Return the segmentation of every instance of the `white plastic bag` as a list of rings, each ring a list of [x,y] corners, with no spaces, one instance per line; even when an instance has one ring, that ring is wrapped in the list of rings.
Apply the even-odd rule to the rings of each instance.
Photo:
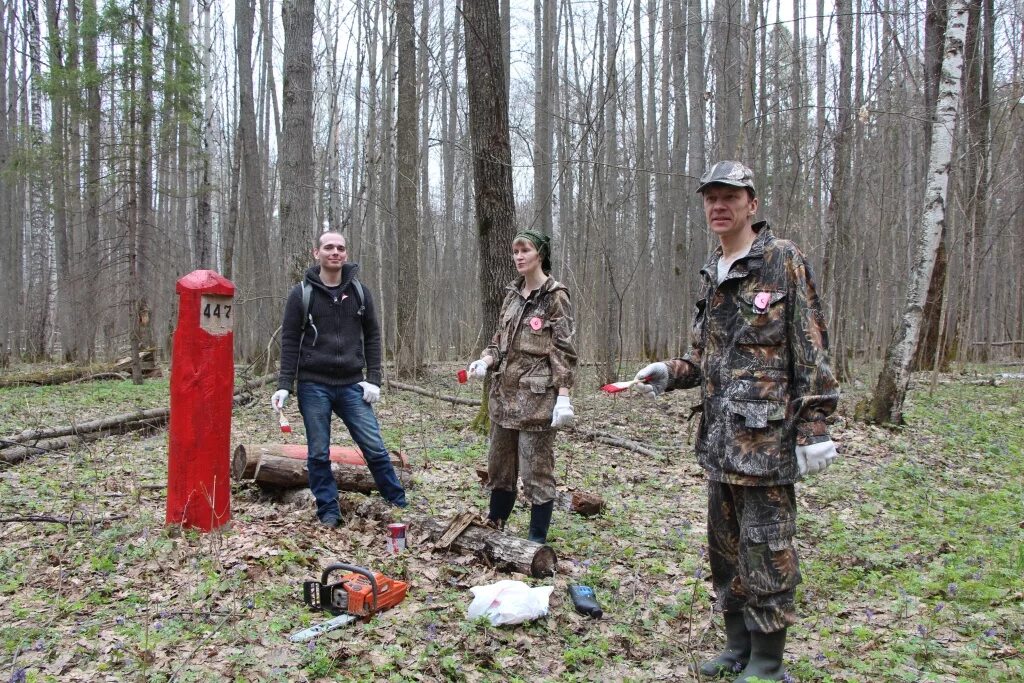
[[[470,589],[474,598],[468,609],[467,615],[470,621],[484,615],[489,619],[492,625],[517,624],[544,616],[548,613],[548,602],[554,586],[545,586],[533,588],[522,582],[510,580],[503,580],[484,586],[475,586]]]

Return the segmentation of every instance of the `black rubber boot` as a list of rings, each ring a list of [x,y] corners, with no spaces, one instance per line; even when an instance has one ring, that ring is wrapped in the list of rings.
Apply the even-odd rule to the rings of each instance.
[[[735,674],[742,670],[749,660],[751,651],[751,635],[746,626],[742,612],[724,613],[726,640],[724,650],[716,657],[699,665],[700,674],[706,677],[717,678]]]
[[[514,507],[516,499],[516,493],[512,491],[496,489],[492,489],[490,497],[488,520],[494,523],[494,526],[500,530],[504,528],[505,524]]]
[[[548,531],[553,510],[554,500],[541,504],[536,504],[532,505],[528,540],[542,544],[546,543]]]
[[[770,633],[751,632],[751,653],[749,662],[735,681],[739,683],[745,683],[756,680],[771,681],[783,681],[786,674],[783,661],[786,637],[786,629]]]

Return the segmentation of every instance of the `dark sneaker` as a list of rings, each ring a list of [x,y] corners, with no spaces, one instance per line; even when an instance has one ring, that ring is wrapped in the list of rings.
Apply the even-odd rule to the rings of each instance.
[[[320,523],[325,526],[331,528],[336,528],[340,523],[340,519],[335,516],[327,516],[320,520]]]

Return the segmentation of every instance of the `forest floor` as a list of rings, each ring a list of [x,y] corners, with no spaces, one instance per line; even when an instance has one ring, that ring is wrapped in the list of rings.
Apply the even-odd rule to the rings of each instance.
[[[559,486],[598,493],[607,501],[605,513],[588,519],[556,509],[550,541],[562,561],[554,578],[535,580],[496,571],[467,556],[431,550],[413,529],[406,553],[390,557],[384,544],[388,514],[366,496],[343,493],[344,526],[333,530],[317,525],[313,508],[276,504],[250,485],[235,485],[230,527],[207,535],[164,528],[167,432],[118,436],[0,468],[0,681],[545,681],[696,680],[686,668],[721,647],[721,619],[713,613],[706,553],[704,477],[692,454],[690,412],[694,392],[674,392],[652,404],[636,396],[602,396],[590,368],[585,370],[574,394],[578,428],[559,435],[556,447]],[[848,385],[832,431],[843,457],[825,473],[799,485],[799,549],[803,582],[798,591],[799,624],[791,629],[786,659],[794,681],[1021,681],[1024,670],[1024,381],[1010,378],[995,386],[975,386],[972,375],[944,376],[931,393],[925,377],[907,399],[907,427],[888,430],[853,421],[854,403],[866,395],[861,382]],[[387,444],[406,453],[416,471],[409,497],[415,512],[445,518],[462,509],[485,510],[487,494],[474,471],[486,461],[486,440],[470,428],[476,410],[403,391],[386,391],[378,411]],[[0,390],[0,435],[168,405],[167,379],[137,387],[120,380]],[[359,563],[412,584],[404,603],[370,621],[332,632],[308,644],[291,644],[288,634],[326,618],[303,607],[300,586],[331,560]],[[521,625],[497,627],[465,618],[472,587],[507,578],[554,586],[548,617]],[[301,420],[293,401],[287,408],[295,432],[283,436],[269,411],[271,386],[233,414],[232,443],[303,442]],[[592,621],[575,613],[565,587],[576,581],[594,586],[606,617]],[[456,385],[454,364],[435,368],[418,385],[475,399],[480,385]],[[584,429],[627,437],[661,453],[656,459],[587,439]],[[524,534],[528,516],[521,501],[510,523],[510,533]],[[15,521],[33,515],[73,519],[73,524]],[[348,435],[336,420],[335,443],[348,444]],[[975,369],[988,377],[1004,368]]]

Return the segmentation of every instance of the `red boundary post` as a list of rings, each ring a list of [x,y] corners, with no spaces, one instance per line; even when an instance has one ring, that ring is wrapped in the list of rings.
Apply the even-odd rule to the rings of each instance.
[[[178,323],[174,336],[171,373],[166,523],[209,531],[230,522],[230,438],[234,369],[233,358],[234,284],[214,271],[196,270],[178,280],[176,290],[179,296]]]

